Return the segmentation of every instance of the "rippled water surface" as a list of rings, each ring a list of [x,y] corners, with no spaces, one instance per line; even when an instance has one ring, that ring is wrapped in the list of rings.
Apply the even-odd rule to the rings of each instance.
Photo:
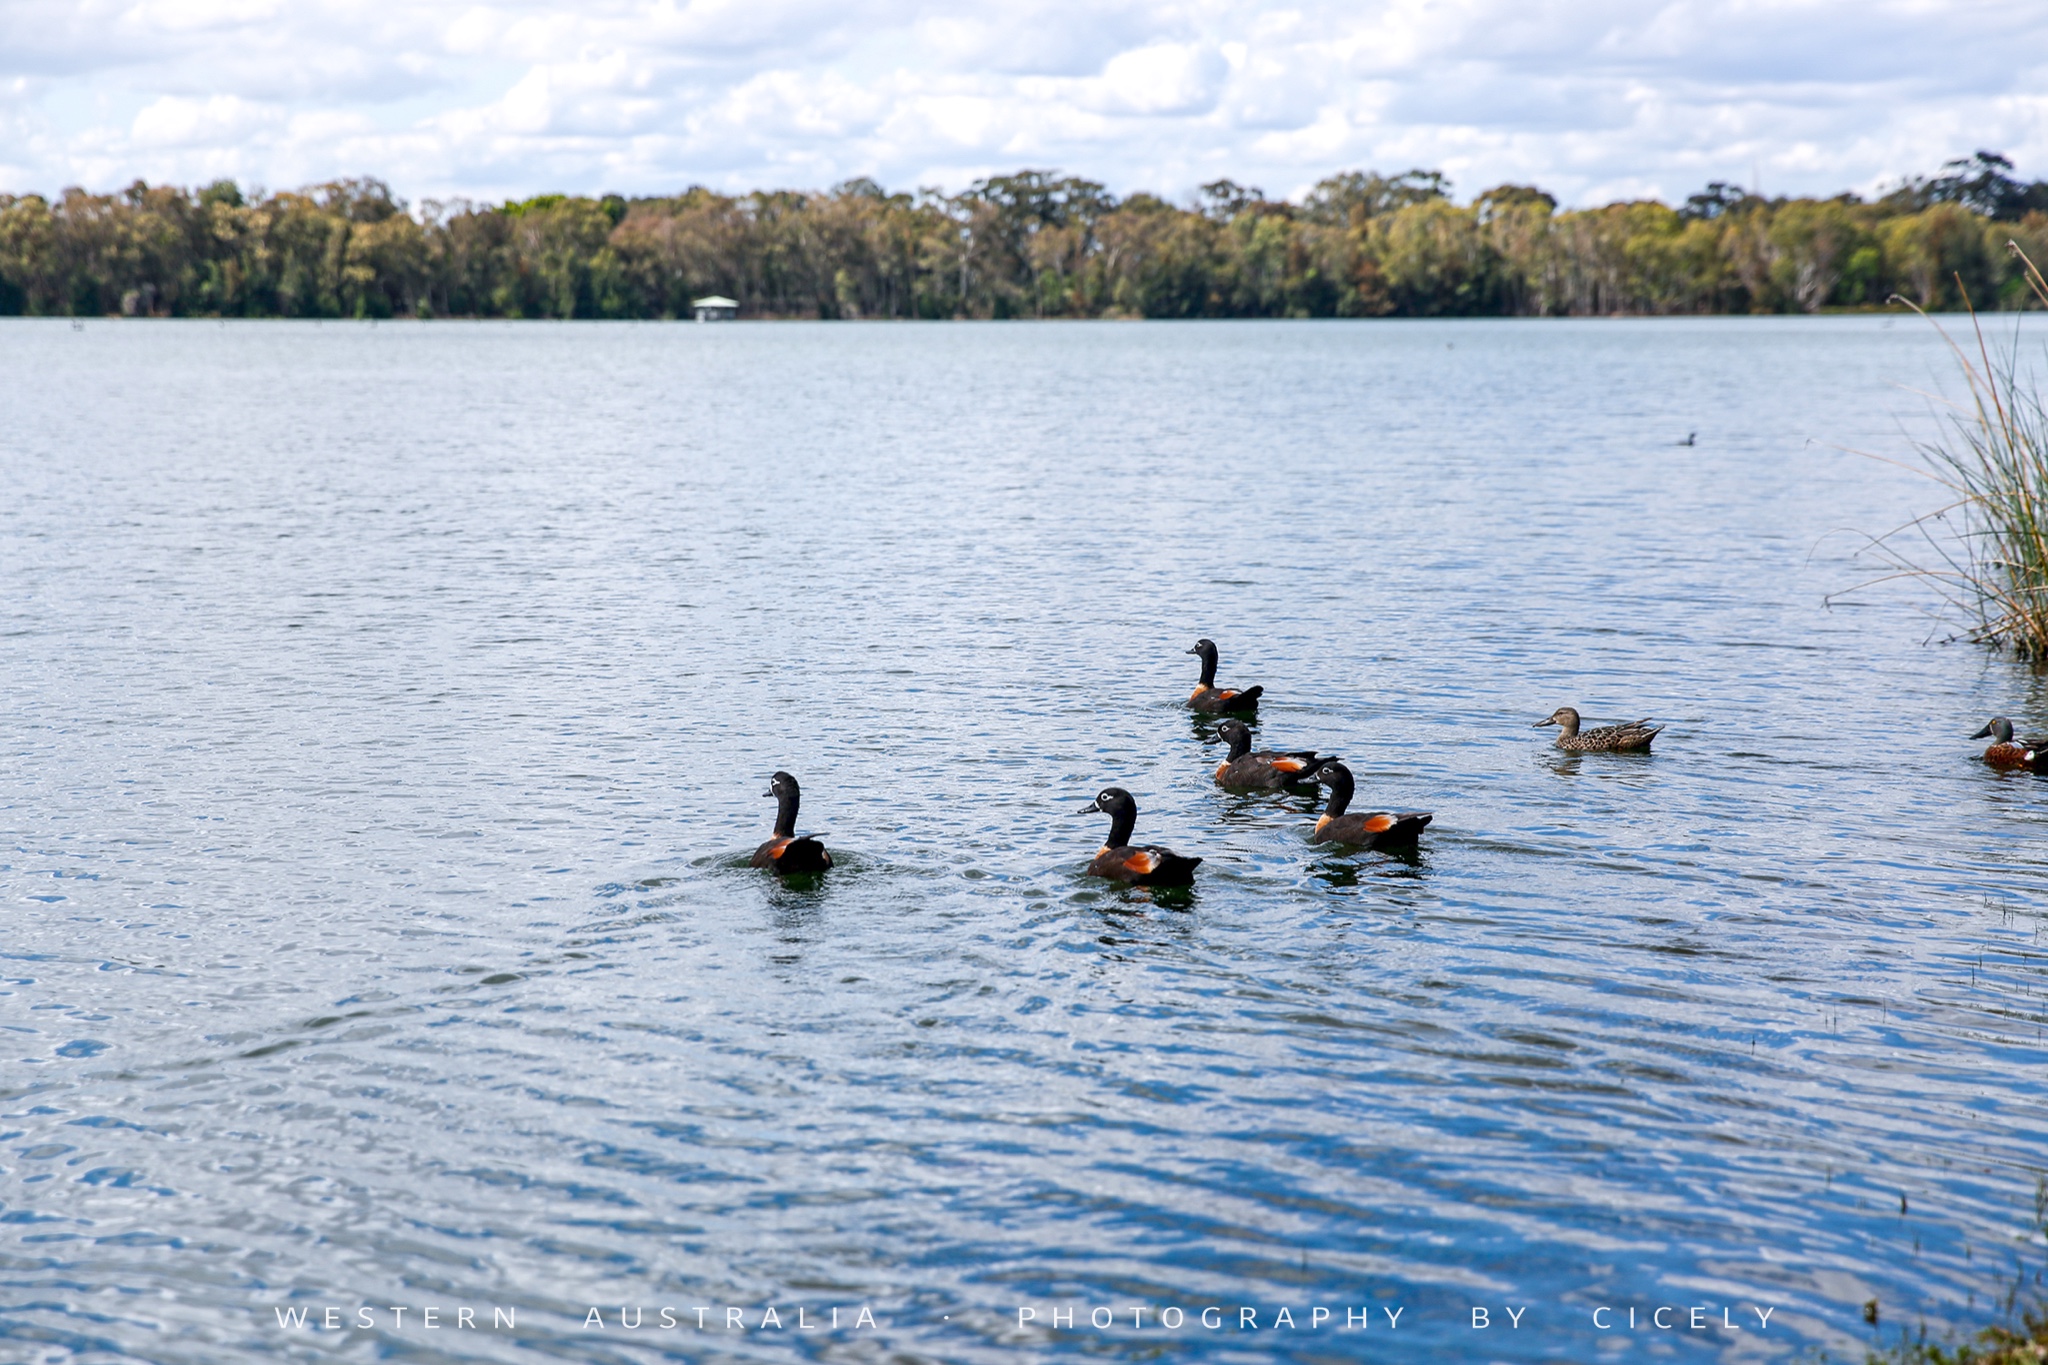
[[[1943,644],[1910,596],[1823,605],[1860,575],[1851,538],[1931,507],[1938,489],[1837,445],[1901,455],[1946,360],[1926,328],[1879,319],[1143,325],[0,324],[0,1037],[0,1357],[30,1361],[885,1359],[1189,1358],[1788,1358],[1818,1345],[1843,1354],[1914,1321],[1975,1326],[2043,1255],[2037,1182],[2048,1165],[2046,780],[1990,772],[1963,738],[1995,712],[2048,729],[2048,687],[2011,661]],[[1437,812],[1414,861],[1309,846],[1310,800],[1224,796],[1185,700],[1198,634],[1221,643],[1223,683],[1267,687],[1261,742],[1344,754],[1368,804]],[[1105,889],[1079,875],[1107,823],[1072,811],[1112,781],[1137,794],[1141,835],[1207,859],[1184,903]],[[773,769],[793,770],[840,867],[808,887],[747,869]],[[1669,724],[1652,757],[1564,757],[1530,723],[1558,706]]]

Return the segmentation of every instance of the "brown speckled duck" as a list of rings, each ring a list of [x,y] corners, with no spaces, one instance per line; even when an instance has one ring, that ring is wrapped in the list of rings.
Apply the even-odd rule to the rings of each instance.
[[[1318,767],[1332,760],[1310,751],[1251,751],[1252,737],[1250,729],[1241,721],[1229,718],[1217,727],[1217,738],[1229,744],[1228,758],[1215,769],[1214,779],[1219,786],[1238,789],[1281,790],[1290,785],[1313,782]]]
[[[2016,741],[2010,719],[1996,716],[1970,738],[1991,738],[1993,742],[1982,755],[1983,761],[1996,767],[2034,767],[2034,755],[2044,747],[2033,742]]]
[[[751,866],[773,870],[779,874],[817,873],[832,867],[830,855],[817,838],[795,835],[795,825],[800,803],[800,789],[797,781],[790,773],[779,771],[772,775],[770,789],[765,794],[778,798],[778,812],[773,837],[760,845],[752,856]]]
[[[1319,766],[1314,779],[1331,790],[1326,811],[1317,821],[1310,841],[1317,843],[1333,843],[1377,850],[1415,851],[1421,831],[1434,819],[1431,812],[1373,812],[1347,813],[1354,791],[1354,777],[1343,763],[1329,759]]]
[[[1204,859],[1180,855],[1160,846],[1131,846],[1129,842],[1135,826],[1138,805],[1125,789],[1111,787],[1103,789],[1090,804],[1076,814],[1107,813],[1113,818],[1109,838],[1088,865],[1088,874],[1138,886],[1155,887],[1181,887],[1191,885],[1195,869]]]
[[[1555,742],[1555,748],[1574,753],[1603,752],[1647,752],[1664,726],[1650,726],[1647,718],[1635,722],[1581,731],[1581,715],[1572,707],[1560,707],[1549,717],[1534,724],[1532,728],[1556,725],[1562,730]]]
[[[1217,688],[1214,684],[1218,661],[1218,647],[1207,638],[1201,638],[1186,652],[1201,657],[1202,667],[1199,684],[1190,696],[1188,706],[1195,711],[1210,714],[1254,712],[1264,689],[1261,685],[1242,690]]]

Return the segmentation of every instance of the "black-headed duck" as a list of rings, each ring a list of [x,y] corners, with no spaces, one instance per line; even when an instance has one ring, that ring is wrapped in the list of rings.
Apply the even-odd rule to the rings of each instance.
[[[1555,748],[1574,753],[1603,752],[1647,752],[1655,738],[1664,727],[1649,725],[1647,718],[1635,722],[1581,731],[1581,716],[1573,707],[1560,707],[1549,717],[1533,724],[1532,729],[1555,725],[1562,731],[1555,741]]]
[[[1240,789],[1281,790],[1290,785],[1312,782],[1318,766],[1333,760],[1309,751],[1251,751],[1252,737],[1249,727],[1236,719],[1228,719],[1217,726],[1217,737],[1230,745],[1227,759],[1215,769],[1214,779],[1219,786]]]
[[[800,791],[797,779],[787,772],[779,771],[772,776],[769,790],[763,794],[778,798],[778,811],[773,837],[760,845],[752,856],[751,867],[771,869],[779,874],[818,873],[832,866],[831,856],[816,837],[795,835],[795,826],[800,804]]]
[[[1202,638],[1186,653],[1201,657],[1202,665],[1199,685],[1190,696],[1188,706],[1195,711],[1210,714],[1254,712],[1264,689],[1261,685],[1242,690],[1216,688],[1215,681],[1218,659],[1218,647],[1207,638]]]
[[[1328,759],[1319,766],[1314,780],[1331,789],[1326,809],[1314,827],[1311,842],[1351,845],[1363,848],[1414,852],[1421,831],[1434,819],[1431,812],[1347,812],[1354,793],[1354,777],[1343,763]]]
[[[1204,859],[1180,855],[1160,846],[1131,846],[1129,842],[1135,826],[1138,805],[1128,791],[1113,786],[1102,790],[1090,804],[1076,814],[1108,813],[1113,821],[1108,839],[1088,865],[1087,874],[1138,886],[1157,887],[1189,886],[1195,869]]]

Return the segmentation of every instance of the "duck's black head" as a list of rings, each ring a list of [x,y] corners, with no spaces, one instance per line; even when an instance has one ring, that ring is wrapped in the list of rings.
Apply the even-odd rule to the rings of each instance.
[[[1076,814],[1086,814],[1100,812],[1115,815],[1126,810],[1135,812],[1136,804],[1130,793],[1124,789],[1116,787],[1108,787],[1101,790],[1090,804],[1080,809]]]
[[[1229,758],[1233,761],[1249,752],[1252,742],[1252,734],[1248,726],[1235,718],[1224,721],[1216,727],[1216,739],[1229,744]]]
[[[1982,729],[1970,737],[1974,739],[1989,738],[2000,744],[2011,743],[2014,731],[2010,720],[2002,716],[1993,718]]]
[[[1331,817],[1342,815],[1347,809],[1355,788],[1353,776],[1343,762],[1328,760],[1320,764],[1313,774],[1313,781],[1331,790],[1325,813]]]
[[[1207,662],[1212,662],[1217,658],[1218,652],[1217,646],[1210,640],[1206,638],[1201,638],[1185,653],[1201,657]]]
[[[771,778],[770,787],[764,795],[778,798],[778,814],[774,829],[777,837],[792,837],[800,805],[800,790],[796,777],[785,771],[777,771]]]
[[[1128,844],[1135,826],[1137,806],[1129,791],[1116,787],[1103,788],[1088,806],[1082,808],[1077,814],[1100,812],[1110,814],[1112,822],[1110,831],[1104,847],[1120,847]]]

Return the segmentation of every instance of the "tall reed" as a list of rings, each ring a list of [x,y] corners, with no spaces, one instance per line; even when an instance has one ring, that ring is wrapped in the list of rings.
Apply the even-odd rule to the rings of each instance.
[[[1975,354],[1915,304],[1897,298],[1929,321],[1947,342],[1967,382],[1967,399],[1950,402],[1945,437],[1915,445],[1927,472],[1954,495],[1948,504],[1870,541],[1865,551],[1888,568],[1874,583],[1903,577],[1932,584],[1945,602],[1971,622],[1967,638],[2048,660],[2048,411],[2036,372],[2023,366],[2017,332],[1999,349],[1988,343],[1973,305],[1970,309]],[[2048,280],[2016,243],[2009,243],[2036,297],[2048,308]]]

